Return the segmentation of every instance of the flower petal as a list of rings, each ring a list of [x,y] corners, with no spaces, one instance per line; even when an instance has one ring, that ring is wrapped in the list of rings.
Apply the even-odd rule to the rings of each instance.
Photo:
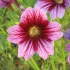
[[[26,50],[28,46],[28,44],[29,42],[26,43],[25,41],[24,43],[19,45],[18,48],[18,57],[21,58],[19,57],[24,57],[24,53]]]
[[[23,12],[21,16],[20,23],[26,24],[31,21],[34,21],[32,20],[33,18],[33,9],[29,7],[30,8],[28,8]]]
[[[6,4],[4,2],[0,1],[0,8],[4,7]]]
[[[59,31],[61,27],[61,26],[62,25],[57,22],[50,22],[48,26],[50,32],[51,31]]]
[[[22,35],[23,36],[19,35],[11,35],[6,39],[9,41],[13,43],[19,44],[23,42],[21,41],[25,40],[23,38],[25,37]]]
[[[24,43],[20,45],[19,44],[18,53],[18,57],[24,57],[26,59],[24,60],[28,60],[31,56],[32,57],[34,53],[33,45],[32,47],[32,42],[28,42],[26,43],[24,45]]]
[[[20,34],[20,33],[22,30],[19,25],[16,25],[12,26],[7,30],[8,34]]]
[[[42,9],[46,12],[47,12],[52,3],[52,1],[48,0],[50,1],[44,0],[38,0],[38,1],[35,6],[36,7],[40,7],[40,9]]]
[[[54,55],[54,48],[52,42],[48,42],[44,40],[43,41],[41,40],[37,43],[39,44],[38,47],[38,51],[37,52],[41,58],[42,56],[43,59],[47,59],[48,57],[48,55]]]
[[[65,2],[65,8],[69,7],[70,5],[70,0],[64,0]]]
[[[70,40],[70,29],[69,29],[65,32],[64,33],[64,38],[67,38],[65,39]]]
[[[64,33],[60,32],[61,24],[60,24],[56,22],[51,22],[48,26],[48,28],[44,31],[46,31],[46,35],[47,35],[49,39],[53,40],[57,40],[63,36],[63,34]]]
[[[46,13],[38,7],[37,7],[33,9],[32,8],[28,8],[23,12],[21,16],[20,23],[33,25],[35,23],[42,22],[40,21],[47,20]]]
[[[58,18],[62,18],[63,17],[65,12],[65,8],[61,7],[63,6],[58,6],[58,10],[57,15]]]
[[[11,35],[7,38],[8,40],[9,41],[13,43],[19,44],[23,39],[24,38],[23,34],[24,34],[23,30],[18,26],[20,25],[15,25],[11,27],[6,31]]]
[[[50,13],[50,17],[53,19],[51,20],[55,20],[55,19],[57,16],[57,6],[55,6],[50,12],[49,10]]]
[[[68,56],[68,62],[70,65],[70,53]]]
[[[65,50],[67,51],[65,52],[70,52],[70,44],[67,44]]]
[[[49,38],[50,39],[55,41],[56,40],[60,39],[63,35],[63,33],[59,31],[58,32],[54,32],[52,33],[48,36]]]

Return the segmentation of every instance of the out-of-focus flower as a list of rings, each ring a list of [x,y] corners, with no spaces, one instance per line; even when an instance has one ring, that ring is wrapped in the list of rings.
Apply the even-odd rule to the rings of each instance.
[[[21,7],[20,6],[17,0],[0,0],[0,8],[5,7],[7,7],[11,9],[12,7],[12,3],[14,3],[17,7]]]
[[[65,49],[67,53],[68,52],[69,52],[68,59],[68,63],[70,63],[70,44],[67,44]]]
[[[67,38],[65,39],[70,40],[70,29],[69,29],[65,32],[64,33],[64,38]]]
[[[56,17],[61,18],[64,16],[65,10],[69,5],[70,0],[38,0],[37,5],[36,3],[35,7],[39,6],[39,7],[47,12],[48,11],[49,12],[52,19],[54,20]]]
[[[70,52],[70,44],[67,44],[66,47],[65,51],[66,49],[66,52]]]
[[[68,58],[68,62],[70,65],[70,54],[69,52]]]
[[[34,55],[35,52],[39,54],[39,56],[43,58],[43,59],[47,59],[48,57],[48,55],[53,55],[54,53],[54,49],[53,44],[52,42],[56,40],[57,40],[63,36],[63,34],[64,33],[60,32],[61,24],[60,24],[57,22],[49,22],[46,16],[46,13],[42,10],[41,10],[38,8],[32,8],[34,9],[30,8],[27,8],[22,14],[21,16],[20,23],[21,24],[15,25],[9,28],[7,32],[8,32],[9,35],[8,40],[9,41],[13,43],[19,44],[18,45],[18,57],[24,57],[25,59],[26,60],[27,60]]]

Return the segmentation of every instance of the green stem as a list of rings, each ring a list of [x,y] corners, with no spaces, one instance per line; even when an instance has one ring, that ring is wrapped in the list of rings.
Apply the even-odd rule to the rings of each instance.
[[[65,60],[66,62],[65,57],[64,50],[62,48],[63,60],[63,70],[66,70],[66,63]]]
[[[33,70],[40,70],[37,64],[33,58],[31,58],[30,61],[27,62],[35,69]]]
[[[62,56],[63,56],[63,70],[66,70],[66,60],[65,60],[65,51],[64,51],[64,48],[62,48]],[[63,41],[62,44],[65,45],[65,42]],[[63,40],[63,39],[62,39]]]
[[[55,66],[53,56],[51,59],[50,57],[52,68],[53,70],[57,70]]]
[[[8,10],[7,8],[3,14],[2,23],[2,24],[5,23],[6,15],[6,14]]]
[[[64,61],[63,66],[63,70],[66,70],[66,63]]]

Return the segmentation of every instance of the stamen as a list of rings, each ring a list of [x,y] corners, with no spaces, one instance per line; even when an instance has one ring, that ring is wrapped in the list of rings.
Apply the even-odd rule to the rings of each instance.
[[[40,29],[36,26],[34,26],[30,28],[29,33],[30,36],[33,37],[40,35]]]

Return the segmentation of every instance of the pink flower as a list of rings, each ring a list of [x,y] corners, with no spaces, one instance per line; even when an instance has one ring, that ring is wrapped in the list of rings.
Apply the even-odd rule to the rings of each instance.
[[[65,50],[67,50],[65,51],[69,53],[68,55],[68,59],[67,60],[70,65],[70,45],[69,42],[66,46]]]
[[[0,0],[0,8],[4,7],[4,6],[9,8],[12,9],[12,3],[14,3],[18,8],[20,6],[17,0]]]
[[[70,54],[69,52],[68,58],[68,62],[70,65]]]
[[[46,16],[46,13],[41,10],[38,8],[33,9],[31,8],[27,8],[22,14],[21,16],[20,23],[21,24],[15,25],[9,28],[7,32],[8,32],[9,35],[8,40],[9,41],[13,43],[19,44],[18,45],[18,57],[24,57],[25,59],[26,60],[27,60],[35,54],[33,53],[38,53],[40,57],[44,58],[42,59],[47,59],[48,57],[48,55],[53,55],[54,53],[54,48],[52,42],[56,40],[57,40],[63,36],[63,34],[64,33],[60,32],[61,25],[59,23],[55,22],[49,22]]]
[[[37,4],[34,6],[37,7],[38,6],[43,9],[47,12],[48,11],[49,12],[52,19],[54,20],[56,17],[61,18],[64,16],[65,10],[70,4],[69,5],[70,1],[70,0],[38,0]]]

